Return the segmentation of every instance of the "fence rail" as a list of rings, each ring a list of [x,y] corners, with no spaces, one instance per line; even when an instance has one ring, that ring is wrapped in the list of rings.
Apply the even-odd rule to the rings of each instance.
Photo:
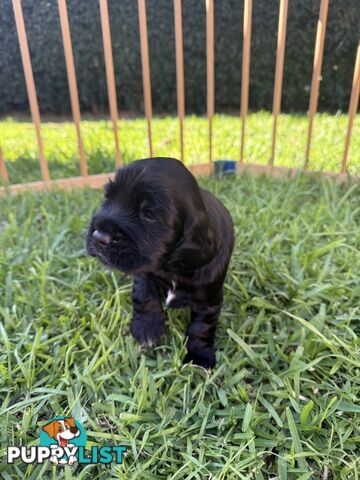
[[[250,72],[250,63],[251,41],[252,6],[252,0],[244,0],[243,32],[243,47],[242,70],[241,97],[241,108],[240,110],[242,127],[241,132],[240,161],[241,165],[244,161],[245,128],[248,111],[249,86]]]
[[[44,182],[48,182],[50,179],[48,167],[44,152],[43,142],[41,132],[41,122],[37,97],[31,62],[27,39],[23,15],[21,4],[20,0],[13,0],[13,6],[16,25],[20,47],[21,54],[24,71],[26,85],[30,108],[32,118],[35,128],[39,152],[39,156],[40,166]]]
[[[328,4],[329,0],[321,0],[320,10],[316,38],[314,57],[313,71],[309,109],[309,127],[308,131],[304,170],[308,168],[310,152],[310,148],[312,136],[313,124],[318,104],[319,90],[324,46],[326,26],[328,10]]]
[[[108,95],[110,115],[113,127],[115,146],[115,157],[116,161],[115,163],[116,167],[120,166],[122,162],[122,158],[118,136],[118,128],[117,124],[118,120],[118,116],[116,92],[114,71],[112,49],[109,17],[107,0],[99,0],[100,5],[101,19],[103,38],[104,52],[106,72]]]
[[[182,16],[182,4],[181,0],[174,0],[174,9],[175,31],[176,57],[177,94],[177,105],[179,121],[180,139],[180,158],[184,163],[184,130],[185,108],[184,79],[183,50]]]
[[[54,185],[65,187],[88,185],[96,187],[104,183],[111,173],[96,175],[88,175],[87,162],[81,134],[81,119],[76,76],[66,0],[58,0],[58,6],[74,126],[76,131],[80,163],[81,176],[51,181],[41,133],[41,121],[21,2],[21,0],[12,0],[16,26],[32,120],[34,125],[38,147],[42,181],[15,185],[10,183],[4,156],[0,146],[0,177],[7,186],[0,189],[1,194],[7,189],[14,193],[28,189],[39,189]],[[278,118],[281,108],[281,104],[288,10],[288,0],[280,0],[278,26],[273,105],[273,122],[271,154],[268,167],[248,163],[244,157],[244,148],[246,140],[246,127],[250,82],[251,39],[252,21],[252,0],[244,0],[242,74],[240,115],[241,119],[239,171],[246,169],[253,173],[265,172],[277,175],[287,172],[293,174],[299,170],[276,167],[276,141]],[[214,0],[205,0],[206,22],[207,91],[208,141],[208,164],[188,166],[196,175],[207,175],[213,171],[213,119],[215,108],[214,51]],[[118,112],[108,7],[107,0],[99,0],[99,12],[101,21],[110,117],[113,129],[115,146],[115,166],[121,165],[122,161],[118,130]],[[329,7],[329,0],[321,0],[314,52],[314,58],[309,107],[309,122],[303,171],[307,170],[309,165],[313,127],[318,102],[327,19]],[[148,133],[149,150],[150,156],[154,155],[152,136],[152,116],[151,79],[146,11],[146,0],[138,0],[139,28],[144,102]],[[185,162],[184,145],[184,132],[185,110],[182,16],[182,0],[174,0],[175,45],[177,86],[177,104],[180,138],[180,159]],[[342,182],[347,176],[348,157],[354,119],[357,111],[360,91],[360,42],[357,49],[348,115],[348,124],[343,156],[337,179]],[[324,175],[334,175],[326,171]]]
[[[275,73],[274,91],[273,100],[273,115],[274,119],[272,137],[272,147],[270,161],[270,166],[273,166],[275,156],[276,138],[278,117],[280,112],[283,76],[283,72],[285,53],[286,29],[287,22],[288,0],[281,0],[280,2],[277,49]]]
[[[152,108],[151,89],[150,68],[149,59],[148,42],[147,25],[145,0],[138,0],[139,22],[141,52],[142,71],[143,83],[144,97],[145,113],[147,120],[148,130],[149,152],[151,158],[153,155],[152,130]]]

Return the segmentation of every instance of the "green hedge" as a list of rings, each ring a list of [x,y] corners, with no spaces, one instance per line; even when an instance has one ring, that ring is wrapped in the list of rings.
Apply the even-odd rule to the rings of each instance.
[[[56,0],[22,0],[31,55],[41,111],[45,113],[69,114],[70,107],[59,19]],[[330,2],[319,103],[319,110],[347,110],[351,86],[360,22],[359,0],[334,0]],[[82,112],[105,113],[108,109],[98,0],[67,0]],[[284,83],[282,107],[284,111],[306,111],[308,106],[316,28],[320,0],[290,0],[284,72]],[[118,98],[119,110],[143,112],[141,69],[137,7],[136,0],[109,0],[109,6]],[[239,110],[241,77],[243,0],[215,0],[215,34],[216,110]],[[154,112],[176,112],[176,84],[173,6],[172,0],[147,0],[148,26],[153,102]],[[250,109],[271,109],[276,49],[276,36],[279,1],[254,0],[253,17],[250,95]],[[205,2],[201,0],[183,0],[183,17],[186,105],[187,112],[203,113],[206,108]],[[0,113],[28,112],[28,105],[11,0],[1,0],[0,45]]]

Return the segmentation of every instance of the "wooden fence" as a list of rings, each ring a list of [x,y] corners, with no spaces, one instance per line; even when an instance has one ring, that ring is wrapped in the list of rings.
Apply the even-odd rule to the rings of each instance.
[[[45,156],[41,131],[41,120],[21,4],[21,0],[12,0],[31,114],[35,129],[42,177],[42,181],[23,184],[10,185],[5,160],[0,146],[0,176],[11,192],[16,192],[26,189],[40,189],[53,185],[65,187],[86,185],[97,187],[105,183],[112,172],[98,175],[88,175],[86,156],[81,135],[81,117],[66,0],[58,0],[58,5],[73,119],[76,131],[79,154],[81,176],[51,181],[47,161]],[[251,45],[252,13],[252,0],[244,0],[242,73],[241,90],[241,130],[239,134],[241,139],[238,166],[239,171],[246,169],[252,173],[263,172],[277,175],[285,172],[298,173],[295,169],[276,167],[275,162],[277,122],[281,107],[282,88],[288,9],[288,0],[280,0],[273,102],[273,121],[271,154],[268,166],[249,164],[244,161],[244,147],[246,140],[246,126],[248,111]],[[213,170],[213,150],[212,145],[214,105],[214,0],[205,0],[206,10],[207,98],[208,133],[208,163],[189,166],[194,174],[210,174]],[[303,171],[307,170],[309,163],[314,119],[317,109],[329,0],[321,0],[314,53],[313,70],[309,108],[309,122]],[[110,115],[114,134],[115,150],[115,167],[121,166],[122,161],[121,150],[117,123],[118,115],[110,29],[107,0],[99,0]],[[152,136],[152,108],[150,70],[146,13],[146,0],[138,0],[139,24],[144,102],[148,133],[149,157],[154,155]],[[182,18],[182,0],[174,0],[177,88],[177,102],[180,138],[180,159],[184,162],[184,129],[185,109]],[[348,124],[341,167],[336,177],[341,182],[346,176],[349,148],[352,132],[353,122],[357,111],[360,87],[360,44],[359,42],[356,55],[348,117]],[[1,188],[0,193],[4,192],[5,188]]]

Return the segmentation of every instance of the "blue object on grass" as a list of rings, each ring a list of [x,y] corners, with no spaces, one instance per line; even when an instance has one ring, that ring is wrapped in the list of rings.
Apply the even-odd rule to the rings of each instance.
[[[238,163],[234,160],[227,160],[223,159],[221,160],[215,160],[214,163],[214,173],[217,175],[226,175],[237,172],[236,171],[236,163]]]

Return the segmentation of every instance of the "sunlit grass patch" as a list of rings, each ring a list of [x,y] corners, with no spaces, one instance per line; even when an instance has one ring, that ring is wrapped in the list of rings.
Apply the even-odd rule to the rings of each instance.
[[[0,121],[0,144],[3,150],[12,183],[39,180],[41,177],[34,128],[30,122],[18,122],[10,120]],[[341,167],[348,118],[345,114],[332,115],[323,113],[316,116],[311,147],[309,169],[338,172]],[[74,125],[68,121],[44,122],[42,128],[45,152],[49,164],[50,174],[53,179],[80,175],[79,158]],[[111,122],[106,120],[84,120],[81,127],[83,140],[90,174],[113,172],[115,163],[115,150],[112,126]],[[279,116],[275,161],[275,165],[302,168],[305,160],[305,151],[308,123],[307,115],[283,114]],[[273,117],[266,112],[257,112],[249,115],[246,126],[245,161],[258,164],[268,164],[271,151]],[[239,116],[229,115],[215,115],[213,125],[213,159],[239,159],[241,123]],[[118,129],[120,145],[124,163],[149,156],[149,150],[146,119],[141,118],[119,119]],[[207,163],[208,159],[208,120],[204,117],[188,116],[184,123],[185,161],[189,164]],[[180,157],[179,123],[176,117],[154,118],[152,127],[154,156]],[[349,155],[349,173],[360,175],[360,121],[355,120]]]

